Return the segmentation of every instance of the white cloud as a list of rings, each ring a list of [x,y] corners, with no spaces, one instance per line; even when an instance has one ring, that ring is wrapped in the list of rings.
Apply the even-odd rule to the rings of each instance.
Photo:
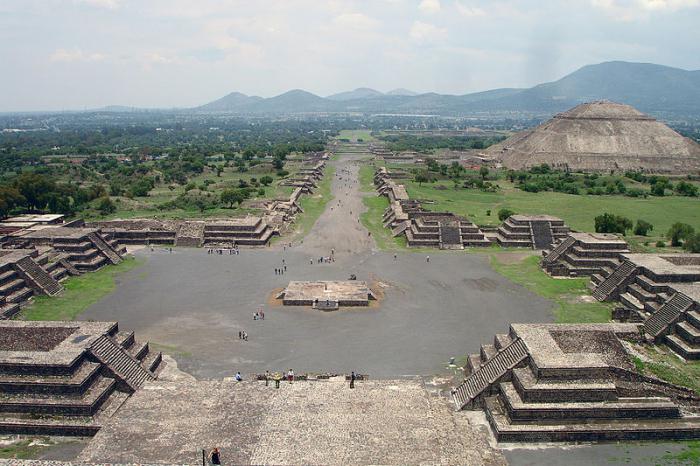
[[[641,19],[649,19],[652,12],[665,12],[672,13],[684,9],[697,8],[700,4],[700,0],[591,0],[591,4],[595,7],[602,10],[611,17],[620,21],[633,21]]]
[[[418,41],[434,41],[444,39],[447,34],[447,30],[443,28],[440,28],[432,24],[419,21],[414,21],[410,30],[410,37]]]
[[[115,9],[115,8],[119,7],[121,0],[73,0],[77,3],[81,4],[79,3],[85,4],[96,7],[111,9]]]
[[[422,0],[419,5],[419,9],[424,12],[429,13],[438,13],[441,9],[441,5],[440,0]]]
[[[458,0],[454,3],[458,11],[462,16],[470,18],[474,17],[485,16],[486,12],[481,8],[475,6],[471,6],[463,3]]]
[[[104,55],[100,53],[87,53],[78,48],[70,49],[71,50],[61,48],[53,52],[49,58],[53,62],[63,62],[67,63],[76,62],[90,62],[101,61],[105,59]]]
[[[379,21],[361,13],[344,13],[333,18],[333,23],[342,27],[356,29],[364,29],[364,30],[376,28],[380,25]]]

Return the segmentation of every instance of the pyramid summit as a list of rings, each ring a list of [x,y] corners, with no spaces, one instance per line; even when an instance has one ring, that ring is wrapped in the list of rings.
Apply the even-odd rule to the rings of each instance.
[[[519,133],[488,149],[487,153],[507,167],[513,169],[524,169],[543,164],[547,164],[556,168],[577,171],[607,172],[628,170],[655,173],[686,173],[700,169],[700,145],[676,132],[664,124],[628,105],[607,101],[597,101],[579,105],[530,130]]]

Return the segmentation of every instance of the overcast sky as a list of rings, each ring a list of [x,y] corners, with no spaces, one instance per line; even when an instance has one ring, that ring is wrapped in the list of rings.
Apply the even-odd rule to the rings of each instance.
[[[613,60],[653,62],[688,69],[700,69],[700,0],[354,0],[0,0],[0,111],[82,109],[114,104],[145,107],[197,106],[234,91],[269,97],[298,87],[322,95],[368,86],[383,91],[403,87],[416,91],[461,94],[501,87],[524,87],[557,79],[583,65]]]

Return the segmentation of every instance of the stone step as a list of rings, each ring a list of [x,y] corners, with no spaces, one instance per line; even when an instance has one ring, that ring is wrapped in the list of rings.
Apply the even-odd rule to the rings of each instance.
[[[12,292],[10,295],[6,296],[6,302],[11,303],[15,303],[19,304],[29,299],[33,295],[33,291],[29,288],[25,286]]]
[[[28,396],[24,394],[10,394],[4,393],[0,395],[0,413],[9,413],[59,414],[65,416],[89,416],[95,413],[115,388],[117,382],[111,378],[99,376],[86,392],[78,397],[64,396],[60,397],[50,394],[43,395],[34,393]]]
[[[680,411],[676,404],[665,398],[621,398],[611,401],[555,402],[535,403],[523,401],[513,384],[509,382],[502,382],[500,386],[501,400],[504,408],[512,422],[553,420],[566,421],[594,419],[618,419],[625,418],[629,419],[644,418],[675,418],[680,416]]]
[[[686,313],[686,317],[689,322],[696,327],[700,328],[700,312],[696,311],[690,311]]]
[[[468,357],[467,364],[468,372],[467,376],[475,372],[481,367],[482,363],[480,354],[470,354]]]
[[[700,345],[700,330],[687,321],[677,323],[675,327],[677,333],[681,338],[687,342],[692,345]]]
[[[485,363],[492,358],[494,357],[497,352],[496,347],[495,349],[494,345],[489,344],[485,344],[480,346],[480,352],[482,363]]]
[[[13,279],[6,282],[0,287],[0,295],[6,295],[4,296],[11,295],[15,291],[24,287],[25,283],[23,279],[16,275]]]
[[[616,385],[610,381],[582,380],[561,380],[536,379],[530,367],[513,368],[513,384],[524,402],[561,402],[584,401],[609,401],[618,399]]]
[[[682,357],[689,360],[695,360],[700,359],[700,347],[696,347],[690,344],[677,335],[666,335],[665,339],[668,346]]]
[[[20,305],[17,303],[5,303],[0,306],[0,319],[8,319],[12,317],[17,314],[20,310]]]
[[[90,437],[95,435],[101,427],[89,416],[82,417],[78,416],[49,416],[37,417],[36,415],[15,413],[0,416],[0,434],[5,435],[36,435],[75,436]]]
[[[629,292],[625,292],[619,296],[619,300],[623,305],[629,309],[638,310],[644,310],[644,306],[642,302],[641,302]]]
[[[496,334],[494,337],[494,346],[497,350],[501,350],[510,344],[512,341],[511,337],[507,334]]]
[[[677,419],[648,419],[632,422],[628,419],[618,420],[590,420],[576,423],[572,422],[525,423],[512,424],[505,413],[496,396],[485,398],[486,414],[498,442],[542,442],[616,441],[623,440],[671,440],[700,438],[700,417],[688,417]]]
[[[99,375],[101,364],[84,360],[78,368],[69,376],[8,375],[2,377],[0,381],[0,391],[3,393],[37,393],[46,394],[69,395],[75,396],[85,393],[95,379]]]

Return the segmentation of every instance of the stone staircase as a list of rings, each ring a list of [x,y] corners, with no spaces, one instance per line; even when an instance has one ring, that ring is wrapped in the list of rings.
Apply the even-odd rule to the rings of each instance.
[[[533,249],[542,249],[542,250],[551,248],[554,241],[550,222],[546,221],[533,221],[529,224],[531,225],[531,230]]]
[[[616,269],[602,282],[593,290],[592,295],[599,301],[604,301],[610,298],[620,285],[632,275],[636,269],[636,267],[631,261],[625,261]]]
[[[25,281],[36,287],[48,296],[53,296],[61,292],[64,288],[53,277],[37,264],[34,261],[31,257],[27,256],[15,262],[15,266],[23,277]]]
[[[693,303],[691,299],[681,293],[676,293],[664,304],[659,309],[659,310],[646,320],[643,325],[646,335],[655,339],[660,336],[672,325],[680,318],[681,314],[691,307]]]
[[[463,249],[463,246],[459,224],[458,222],[454,223],[451,222],[447,223],[440,223],[440,249]]]
[[[571,235],[562,242],[557,245],[543,260],[546,264],[552,264],[558,260],[575,242],[575,240]]]
[[[205,226],[204,222],[183,222],[179,227],[176,234],[175,245],[179,247],[201,247],[203,243]]]
[[[110,260],[112,264],[119,264],[122,260],[121,256],[108,244],[96,233],[91,233],[86,236],[94,244],[97,249],[101,252]]]
[[[105,335],[103,335],[94,342],[90,348],[90,352],[101,362],[107,366],[112,372],[121,379],[134,391],[141,387],[144,382],[155,379],[153,374],[142,367],[140,361],[133,356],[121,346]]]
[[[497,382],[509,371],[528,357],[527,347],[522,340],[518,338],[499,350],[482,365],[466,378],[466,380],[453,391],[453,399],[458,410],[464,409],[493,384]]]

